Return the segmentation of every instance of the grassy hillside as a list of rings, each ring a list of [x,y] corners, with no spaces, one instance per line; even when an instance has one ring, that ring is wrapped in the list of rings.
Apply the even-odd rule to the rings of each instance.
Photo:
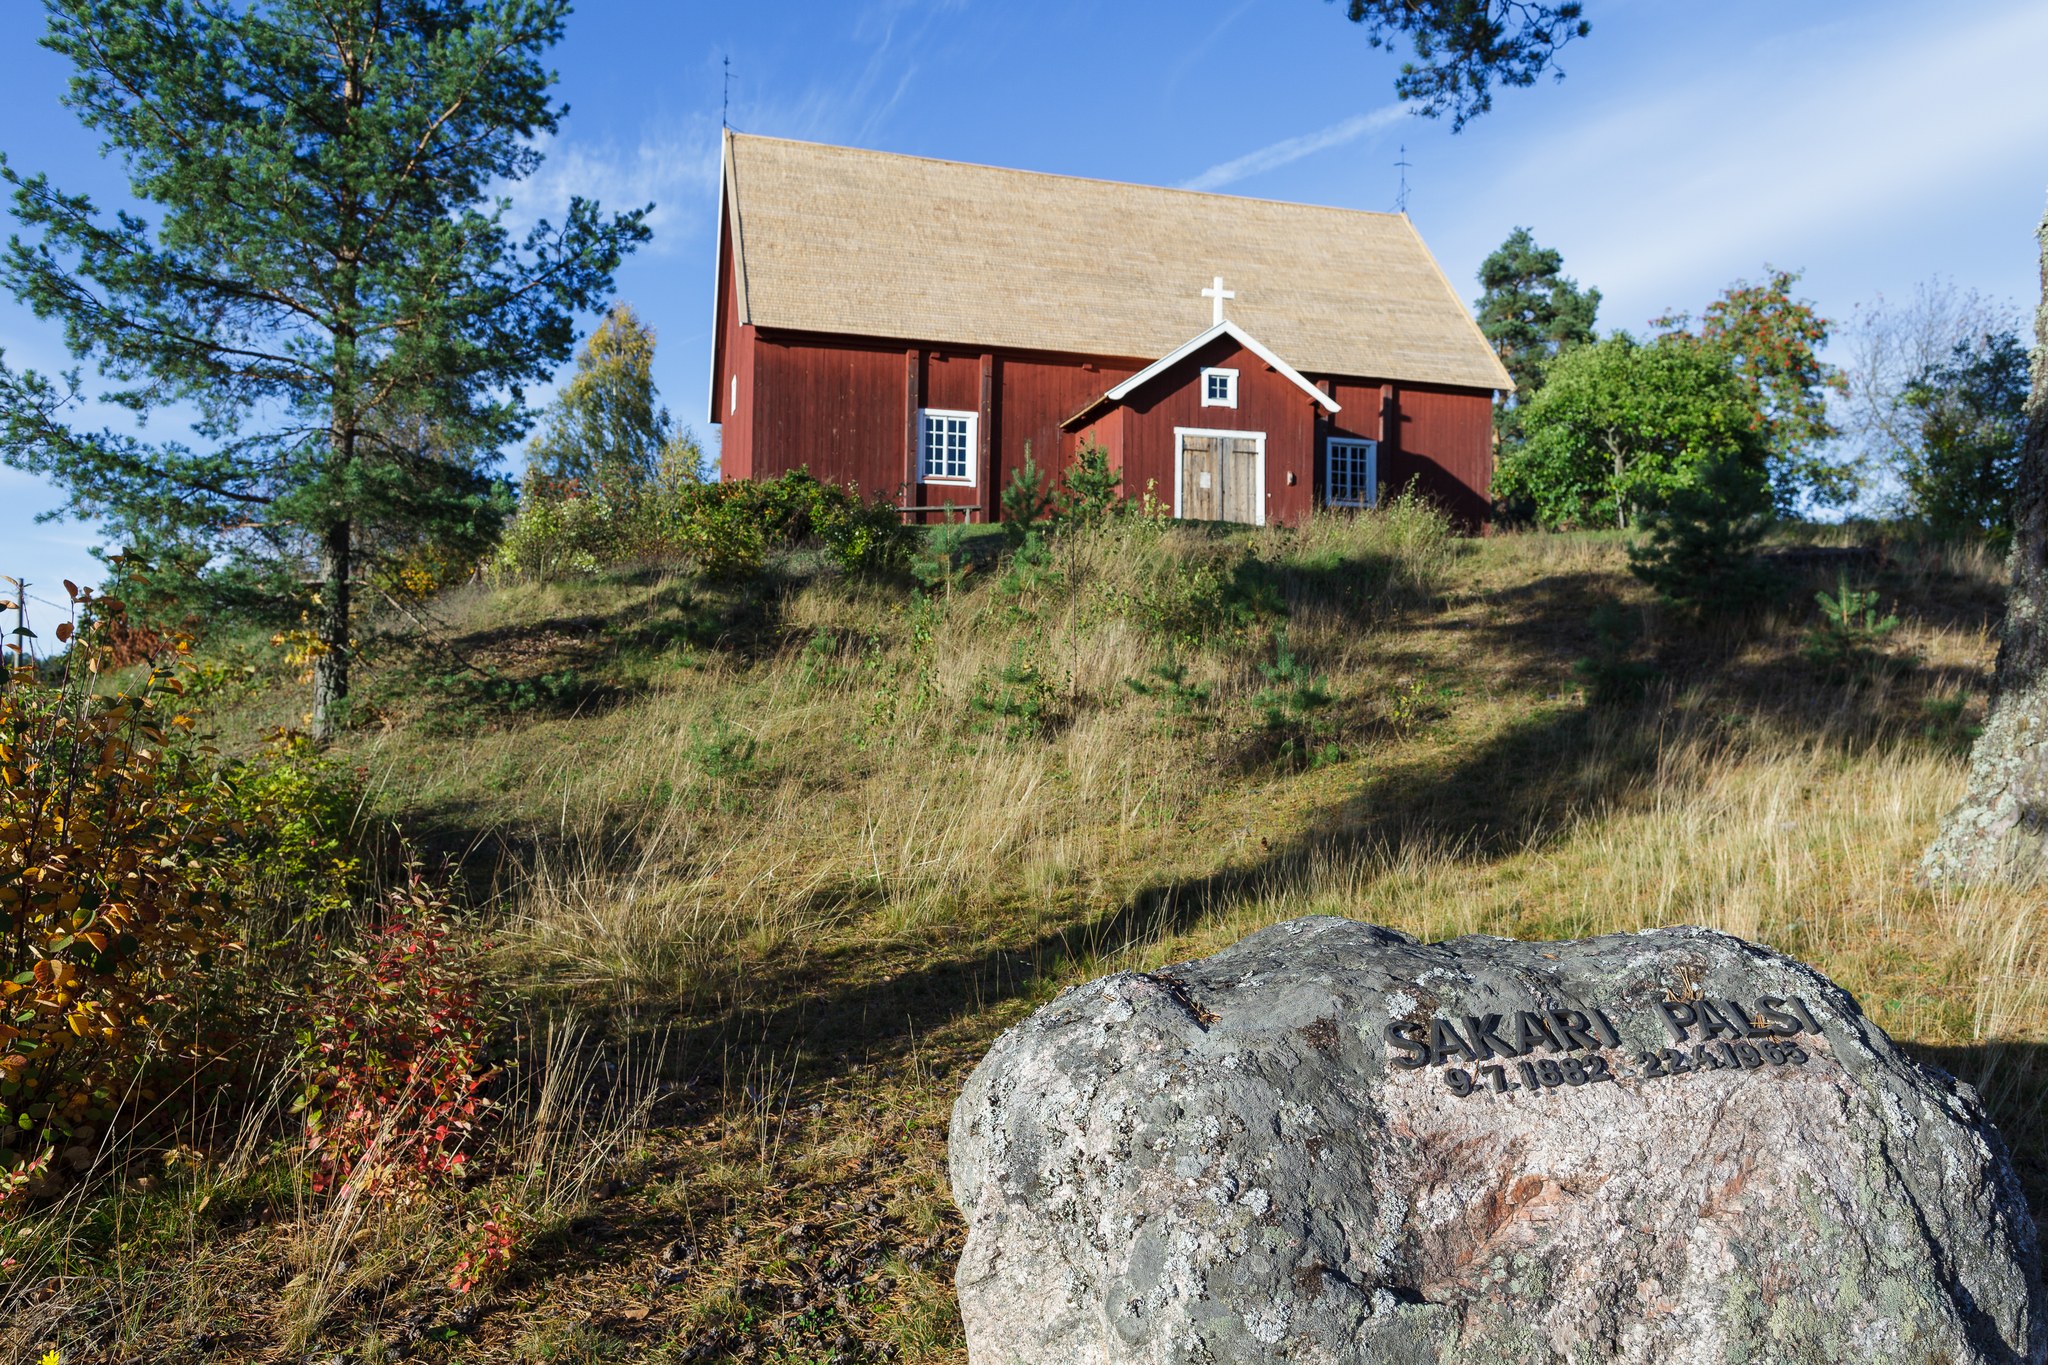
[[[1606,534],[1457,540],[1417,508],[1278,532],[1127,523],[1057,541],[1040,563],[1017,565],[986,536],[927,566],[928,590],[847,579],[800,555],[756,583],[712,584],[675,569],[458,590],[379,620],[345,757],[364,772],[366,820],[457,877],[521,1005],[525,1095],[489,1169],[440,1201],[384,1205],[313,1198],[284,1147],[250,1141],[119,1172],[15,1240],[37,1267],[8,1288],[7,1357],[54,1342],[72,1359],[964,1360],[949,1284],[960,1232],[943,1179],[946,1116],[965,1074],[998,1032],[1074,981],[1207,953],[1264,924],[1300,914],[1349,914],[1433,939],[1467,933],[1559,938],[1681,922],[1712,924],[1806,958],[1844,983],[1889,1031],[1984,1088],[2041,1208],[2048,1192],[2039,1049],[2048,1020],[2039,898],[2006,892],[1930,893],[1912,885],[1913,859],[1959,791],[2001,597],[1997,564],[1980,550],[1901,543],[1782,543],[1783,609],[1750,627],[1703,630],[1662,614],[1626,573],[1622,542]],[[1902,618],[1886,666],[1833,675],[1803,656],[1814,591],[1846,572],[1876,587]],[[268,651],[219,650],[204,722],[230,752],[297,718],[304,697]],[[1627,661],[1653,674],[1639,700],[1593,706],[1574,663],[1600,648],[1590,618],[1604,602],[1641,638]],[[445,1282],[494,1210],[524,1228],[507,1266],[466,1296]]]

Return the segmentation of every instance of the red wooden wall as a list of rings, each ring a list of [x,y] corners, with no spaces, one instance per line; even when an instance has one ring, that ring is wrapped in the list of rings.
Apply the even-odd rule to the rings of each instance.
[[[729,243],[721,242],[712,419],[720,425],[723,478],[769,478],[798,468],[910,506],[973,505],[975,521],[1000,519],[999,491],[1024,460],[1027,442],[1039,467],[1058,472],[1088,438],[1106,445],[1123,471],[1123,493],[1135,500],[1148,490],[1170,508],[1173,495],[1175,426],[1266,433],[1266,520],[1287,523],[1305,516],[1319,497],[1324,439],[1335,433],[1379,440],[1379,482],[1391,493],[1414,483],[1470,529],[1486,524],[1493,466],[1491,393],[1345,377],[1310,377],[1342,406],[1327,415],[1295,385],[1225,337],[1086,427],[1068,434],[1059,425],[1150,361],[967,348],[875,339],[767,332],[740,323]],[[914,413],[921,406],[980,412],[981,445],[975,485],[911,485],[916,459]],[[1201,407],[1196,379],[1208,365],[1240,371],[1238,408]]]
[[[1265,522],[1288,523],[1300,520],[1312,509],[1314,400],[1257,356],[1226,335],[1128,396],[1120,449],[1126,494],[1135,498],[1156,484],[1155,497],[1172,507],[1177,450],[1176,427],[1265,434]],[[1238,405],[1234,408],[1201,405],[1200,371],[1211,366],[1238,370]]]
[[[1493,470],[1493,405],[1490,393],[1402,384],[1395,389],[1388,412],[1397,431],[1392,439],[1393,457],[1381,456],[1380,479],[1390,491],[1398,492],[1414,480],[1421,493],[1437,502],[1460,524],[1475,531],[1490,520],[1490,483]]]
[[[719,255],[720,282],[714,340],[714,365],[709,399],[712,423],[721,425],[721,470],[724,478],[753,478],[752,418],[756,388],[754,366],[756,351],[754,327],[740,324],[737,292],[731,287],[733,267],[729,237],[721,233]]]

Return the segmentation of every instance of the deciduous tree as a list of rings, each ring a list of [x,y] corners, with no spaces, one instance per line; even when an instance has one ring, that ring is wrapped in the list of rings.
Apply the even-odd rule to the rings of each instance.
[[[1973,290],[1961,289],[1951,281],[1938,277],[1917,284],[1907,298],[1896,302],[1881,296],[1859,307],[1841,334],[1849,355],[1843,373],[1848,387],[1844,426],[1867,464],[1877,469],[1896,464],[1899,452],[1911,448],[1918,436],[1921,416],[1909,398],[1921,378],[1950,359],[1958,345],[1969,345],[1979,338],[2022,330],[2017,312]]]
[[[75,67],[67,102],[126,167],[132,192],[151,212],[112,214],[0,161],[21,227],[0,263],[0,281],[39,314],[62,322],[70,349],[119,386],[110,397],[139,413],[178,404],[191,414],[195,444],[70,428],[60,410],[78,382],[0,369],[6,460],[63,484],[75,512],[103,516],[114,531],[260,556],[314,580],[315,733],[328,733],[350,688],[351,600],[367,545],[474,522],[488,496],[487,461],[527,424],[518,386],[547,377],[572,349],[574,315],[603,302],[621,256],[647,236],[641,211],[606,218],[595,204],[573,198],[559,227],[540,221],[515,242],[504,218],[501,187],[533,174],[561,115],[542,56],[562,35],[567,0],[49,0],[46,44]]]
[[[1765,478],[1766,449],[1741,386],[1718,351],[1668,340],[1644,344],[1623,333],[1561,354],[1548,365],[1545,385],[1519,413],[1522,439],[1503,453],[1494,491],[1504,502],[1525,504],[1547,526],[1629,525],[1644,508],[1661,504],[1675,489],[1694,483],[1707,465],[1723,461],[1761,483]]]
[[[1764,282],[1737,281],[1706,307],[1695,332],[1685,314],[1658,320],[1671,340],[1690,341],[1721,353],[1744,389],[1769,448],[1772,485],[1781,511],[1793,511],[1804,505],[1839,506],[1851,500],[1862,487],[1855,465],[1831,457],[1828,444],[1839,433],[1828,417],[1828,395],[1846,393],[1847,385],[1840,371],[1819,358],[1831,327],[1810,302],[1791,295],[1800,274],[1767,266]]]
[[[575,371],[548,409],[528,455],[530,476],[555,487],[570,485],[615,496],[628,496],[662,472],[665,459],[687,450],[690,456],[678,467],[695,474],[695,447],[686,432],[679,432],[666,408],[661,405],[652,372],[656,337],[629,305],[616,305],[578,352]]]
[[[1908,513],[1937,534],[1990,533],[2001,538],[2010,533],[2013,496],[2025,432],[2030,360],[2017,335],[2005,332],[1956,343],[1945,361],[1927,368],[1907,390],[1904,403],[1919,418],[1914,438],[1899,454]]]

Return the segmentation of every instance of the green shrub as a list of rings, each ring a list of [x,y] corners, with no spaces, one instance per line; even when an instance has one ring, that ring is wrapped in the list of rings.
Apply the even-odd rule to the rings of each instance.
[[[490,562],[490,572],[497,577],[542,581],[592,572],[614,562],[622,543],[632,539],[625,534],[625,517],[617,504],[603,496],[557,498],[530,494],[507,524]]]
[[[764,568],[770,546],[769,508],[763,503],[746,497],[728,495],[690,499],[693,504],[675,527],[674,547],[709,578],[738,579],[755,576]]]
[[[268,903],[267,908],[288,919],[345,909],[353,895],[364,890],[368,876],[357,836],[363,800],[363,772],[317,749],[302,732],[280,730],[257,757],[225,769],[232,807],[243,833],[233,858],[250,894]]]
[[[1233,546],[1223,552],[1165,561],[1163,570],[1137,585],[1120,605],[1145,629],[1173,646],[1192,648],[1214,638],[1245,635],[1264,623],[1286,617],[1286,603],[1271,566],[1242,548]]]
[[[1066,717],[1061,685],[1046,674],[1026,647],[1019,645],[1006,665],[994,670],[984,670],[977,679],[970,700],[970,709],[1007,737],[1014,739],[1048,738]]]
[[[887,499],[860,500],[851,490],[820,484],[811,516],[814,532],[836,566],[844,573],[880,576],[901,573],[908,564],[916,537],[915,529],[905,525],[896,506]]]
[[[696,483],[680,479],[650,481],[628,498],[557,496],[533,488],[503,537],[490,565],[493,575],[542,580],[595,571],[615,564],[686,559],[710,577],[737,579],[759,574],[772,554],[808,544],[818,544],[837,567],[848,573],[895,573],[907,566],[915,534],[887,499],[863,500],[853,488],[823,483],[799,470],[768,481]]]

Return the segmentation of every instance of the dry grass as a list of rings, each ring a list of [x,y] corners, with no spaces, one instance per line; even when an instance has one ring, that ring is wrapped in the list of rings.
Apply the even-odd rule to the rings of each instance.
[[[162,1213],[188,1264],[109,1290],[136,1263],[112,1252],[49,1299],[35,1329],[87,1357],[89,1302],[130,1305],[105,1359],[192,1358],[193,1323],[244,1322],[209,1346],[218,1360],[380,1349],[403,1327],[415,1357],[442,1360],[962,1360],[947,1279],[959,1229],[944,1196],[944,1121],[961,1079],[995,1035],[1059,988],[1098,971],[1196,956],[1294,914],[1347,914],[1434,938],[1477,932],[1558,938],[1669,923],[1708,923],[1805,957],[1852,989],[1886,1029],[1985,1088],[2038,1202],[2048,1195],[2039,1059],[2048,1010],[2039,900],[1994,890],[1934,894],[1911,884],[1913,860],[1958,789],[1998,604],[1998,567],[1977,550],[1894,544],[1877,557],[1814,555],[1853,544],[1841,533],[1786,547],[1797,585],[1776,615],[1748,630],[1699,632],[1660,617],[1624,572],[1621,542],[1602,534],[1457,541],[1414,511],[1227,538],[1197,528],[1130,526],[1059,544],[1036,581],[1008,581],[987,555],[931,603],[793,568],[770,589],[744,593],[658,576],[466,593],[441,602],[445,645],[386,656],[381,726],[359,741],[382,810],[463,863],[536,1010],[581,1013],[615,1046],[662,1058],[662,1107],[572,1130],[581,1101],[529,1101],[517,1170],[468,1200],[516,1199],[546,1225],[502,1280],[468,1301],[390,1281],[441,1276],[463,1229],[447,1209],[367,1212],[233,1196],[256,1217],[200,1217],[206,1190],[244,1189],[217,1169]],[[1900,667],[1859,685],[1828,681],[1799,656],[1812,593],[1845,565],[1898,603]],[[1303,769],[1273,763],[1258,703],[1279,628],[1336,701],[1324,711],[1343,760]],[[1570,667],[1593,643],[1586,616],[1608,598],[1639,612],[1662,680],[1640,706],[1589,709]],[[461,710],[420,681],[457,659],[516,678],[576,667],[597,683],[547,705]],[[231,1311],[207,1284],[272,1257],[291,1267],[268,1314]],[[1171,660],[1184,670],[1185,706],[1126,685]],[[220,723],[229,735],[276,701],[255,698]]]

